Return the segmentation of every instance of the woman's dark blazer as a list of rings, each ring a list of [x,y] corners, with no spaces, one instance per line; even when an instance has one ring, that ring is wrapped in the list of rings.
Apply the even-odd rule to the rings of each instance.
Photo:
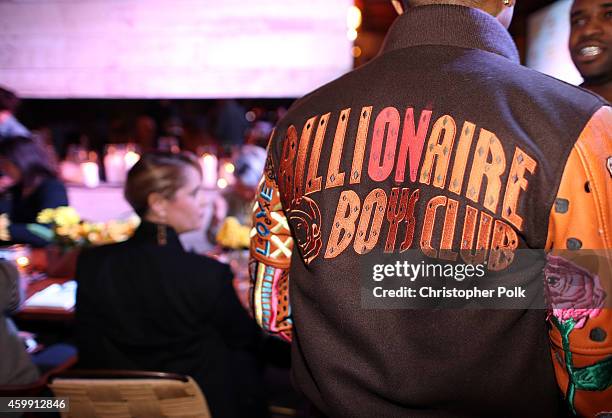
[[[256,327],[238,300],[232,285],[232,274],[228,266],[209,258],[184,251],[176,234],[171,228],[167,228],[167,244],[158,244],[158,226],[144,221],[132,238],[125,242],[96,248],[83,252],[79,258],[76,277],[78,284],[76,312],[77,342],[81,367],[89,368],[149,370],[180,373],[192,376],[199,384],[208,400],[213,416],[234,416],[236,396],[232,387],[238,377],[231,371],[233,358],[256,344],[258,335]]]

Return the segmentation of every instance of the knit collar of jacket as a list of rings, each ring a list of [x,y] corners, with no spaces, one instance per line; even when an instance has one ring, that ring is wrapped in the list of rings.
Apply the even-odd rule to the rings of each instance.
[[[184,249],[175,230],[171,227],[166,225],[160,225],[147,221],[143,219],[134,233],[132,238],[134,241],[156,243],[160,246],[165,246],[182,250]],[[163,242],[165,237],[165,245]]]
[[[397,18],[389,30],[382,49],[382,53],[404,48],[428,45],[434,45],[449,46],[472,49],[479,49],[500,55],[516,63],[520,63],[520,57],[515,44],[507,30],[492,16],[481,10],[464,6],[450,5],[428,5],[408,8],[405,13]]]

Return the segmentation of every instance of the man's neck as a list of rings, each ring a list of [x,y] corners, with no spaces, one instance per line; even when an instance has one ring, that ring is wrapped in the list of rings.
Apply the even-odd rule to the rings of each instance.
[[[474,0],[419,0],[410,2],[409,3],[409,7],[413,7],[433,5],[448,5],[461,6],[479,9],[492,16],[497,18],[507,7],[502,5],[501,0],[499,3],[486,1],[479,2]],[[511,14],[507,24],[509,25]]]

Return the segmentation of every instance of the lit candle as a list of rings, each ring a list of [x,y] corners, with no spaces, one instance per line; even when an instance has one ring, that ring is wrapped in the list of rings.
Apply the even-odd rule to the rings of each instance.
[[[218,178],[218,160],[216,156],[211,154],[204,154],[200,161],[202,169],[203,175],[203,186],[207,188],[213,188],[216,186]]]
[[[220,189],[224,189],[228,187],[228,183],[226,179],[222,178],[220,178],[217,183],[217,185]]]
[[[100,181],[99,176],[99,168],[97,163],[93,162],[86,162],[81,164],[81,174],[84,186],[91,188],[94,188],[98,186]]]
[[[30,265],[30,260],[28,257],[24,256],[20,256],[16,259],[16,263],[19,268],[24,269]]]
[[[232,174],[235,172],[235,167],[233,163],[228,162],[224,164],[224,168],[227,173]]]
[[[106,178],[109,183],[119,183],[125,180],[125,162],[123,158],[123,155],[117,152],[109,152],[104,158],[104,164],[106,172]]]
[[[235,175],[234,177],[235,168],[234,164],[230,162],[226,161],[221,166],[220,175],[218,176],[222,179],[224,179],[227,186],[232,185],[235,183]]]
[[[133,151],[129,151],[124,155],[125,169],[127,171],[128,171],[138,162],[140,158],[139,154]]]
[[[59,170],[61,178],[67,182],[80,183],[82,179],[82,174],[79,165],[71,161],[61,161]]]

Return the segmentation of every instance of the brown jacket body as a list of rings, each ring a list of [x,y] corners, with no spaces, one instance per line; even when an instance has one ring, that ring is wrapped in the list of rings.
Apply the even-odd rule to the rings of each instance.
[[[272,135],[268,165],[254,212],[254,237],[252,243],[255,317],[264,328],[293,341],[293,375],[296,384],[326,415],[342,417],[417,417],[474,416],[555,417],[568,409],[560,400],[565,393],[578,410],[588,415],[612,408],[612,391],[602,378],[596,389],[568,391],[568,372],[559,332],[552,327],[551,336],[557,353],[552,360],[546,310],[401,310],[367,309],[362,303],[363,260],[390,254],[399,256],[416,251],[432,259],[474,262],[472,250],[481,250],[482,261],[503,269],[504,260],[496,258],[494,249],[612,248],[611,172],[606,169],[606,158],[612,155],[612,111],[600,97],[520,66],[517,51],[507,31],[493,17],[474,9],[456,6],[427,6],[410,9],[392,26],[381,54],[371,62],[306,96],[295,104]],[[610,310],[595,312],[569,338],[580,353],[573,360],[583,366],[603,361],[612,354]],[[589,338],[592,328],[602,329],[596,339]],[[600,277],[610,295],[610,278]],[[602,363],[603,376],[611,369]]]

